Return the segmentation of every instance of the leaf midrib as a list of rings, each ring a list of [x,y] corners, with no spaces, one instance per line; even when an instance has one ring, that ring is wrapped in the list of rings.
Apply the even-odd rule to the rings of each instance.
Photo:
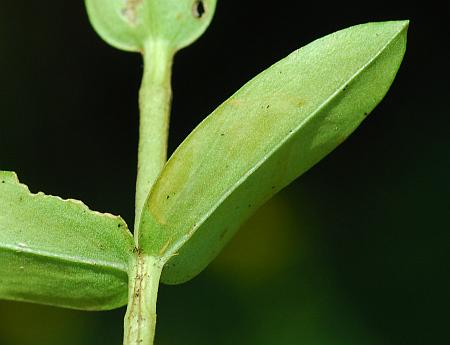
[[[29,247],[25,247],[20,245],[11,245],[3,243],[0,243],[0,251],[27,254],[31,256],[35,256],[39,257],[46,258],[53,260],[57,260],[69,263],[75,266],[78,264],[80,265],[91,266],[97,268],[109,270],[115,270],[127,274],[127,265],[109,261],[101,260],[90,259],[78,256],[67,255],[61,254],[57,254],[46,251],[34,249]]]

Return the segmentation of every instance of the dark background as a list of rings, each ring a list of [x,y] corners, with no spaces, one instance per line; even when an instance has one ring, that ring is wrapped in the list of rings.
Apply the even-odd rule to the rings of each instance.
[[[449,164],[450,131],[449,96],[449,7],[428,1],[406,6],[359,2],[359,5],[291,2],[219,1],[216,16],[204,37],[176,56],[173,81],[174,98],[170,137],[170,152],[210,112],[250,78],[299,47],[336,30],[364,22],[399,19],[411,19],[406,56],[390,92],[374,112],[343,145],[263,207],[238,234],[222,254],[203,274],[181,286],[161,286],[158,307],[157,345],[197,344],[360,345],[442,345],[450,343],[448,332],[450,279]],[[111,49],[90,28],[82,1],[1,1],[0,10],[0,170],[13,170],[33,191],[80,199],[96,210],[120,214],[132,225],[137,138],[137,94],[142,66],[139,55]],[[123,309],[107,312],[89,313],[0,300],[0,345],[121,344]]]

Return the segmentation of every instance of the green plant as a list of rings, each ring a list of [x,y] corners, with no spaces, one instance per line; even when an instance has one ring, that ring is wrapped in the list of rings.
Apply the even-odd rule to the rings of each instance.
[[[393,80],[403,57],[406,41],[407,21],[374,23],[356,26],[322,38],[298,50],[254,78],[220,106],[189,135],[166,164],[166,143],[171,94],[171,64],[175,53],[198,38],[210,23],[215,7],[215,0],[118,1],[86,0],[89,16],[95,29],[107,42],[120,49],[143,53],[144,73],[139,99],[141,113],[138,176],[136,186],[134,241],[124,221],[119,217],[91,211],[80,202],[32,193],[10,172],[0,172],[0,250],[1,266],[0,297],[86,310],[106,310],[129,304],[125,319],[124,344],[149,344],[153,341],[156,318],[156,300],[159,282],[177,284],[191,279],[208,265],[243,222],[260,205],[316,163],[344,140],[382,99]]]

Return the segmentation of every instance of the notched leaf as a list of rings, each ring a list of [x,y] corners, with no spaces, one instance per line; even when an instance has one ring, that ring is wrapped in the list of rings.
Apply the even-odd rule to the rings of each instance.
[[[0,174],[0,181],[1,183],[14,182],[19,182],[17,175],[13,172],[1,171]]]
[[[33,302],[79,309],[96,310],[111,309],[125,304],[127,299],[127,279],[128,261],[134,246],[131,234],[122,218],[111,214],[92,211],[80,201],[71,199],[66,200],[41,193],[31,193],[26,185],[20,183],[14,173],[1,171],[0,176],[0,260],[0,298]]]

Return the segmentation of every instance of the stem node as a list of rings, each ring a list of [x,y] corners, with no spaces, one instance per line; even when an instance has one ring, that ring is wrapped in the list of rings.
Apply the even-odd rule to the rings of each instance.
[[[152,345],[154,339],[156,323],[156,303],[160,277],[162,269],[162,265],[159,259],[151,256],[142,255],[139,251],[134,256],[130,264],[129,279],[129,288],[128,305],[124,323],[124,340],[123,345]]]

